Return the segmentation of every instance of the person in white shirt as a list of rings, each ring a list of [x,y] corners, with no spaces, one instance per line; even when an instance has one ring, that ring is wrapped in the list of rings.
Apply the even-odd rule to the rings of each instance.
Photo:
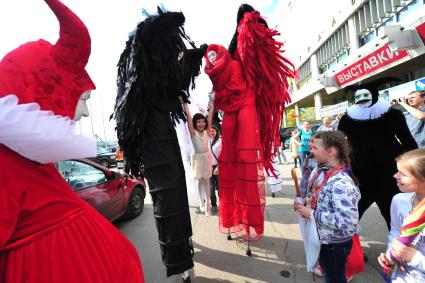
[[[323,121],[323,125],[322,125],[316,130],[319,131],[334,131],[335,129],[333,124],[332,123],[332,119],[329,117],[325,117],[324,119],[323,117],[322,123]]]
[[[213,174],[210,178],[210,190],[211,210],[211,214],[217,214],[218,210],[217,203],[217,199],[215,191],[218,191],[219,187],[218,168],[218,158],[220,154],[222,145],[219,129],[215,125],[211,125],[209,132],[210,139],[209,143],[212,156],[212,170]]]

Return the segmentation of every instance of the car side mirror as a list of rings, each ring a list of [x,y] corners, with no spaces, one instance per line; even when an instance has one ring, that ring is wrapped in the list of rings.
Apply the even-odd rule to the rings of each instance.
[[[120,174],[114,171],[109,171],[108,178],[113,179],[119,179],[117,178],[121,175]]]

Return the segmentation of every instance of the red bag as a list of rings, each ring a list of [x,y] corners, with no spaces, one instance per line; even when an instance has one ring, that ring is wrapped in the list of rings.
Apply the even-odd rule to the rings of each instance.
[[[351,251],[347,258],[346,271],[346,276],[349,277],[362,272],[364,271],[364,258],[359,236],[360,235],[356,235],[352,237],[353,243]]]

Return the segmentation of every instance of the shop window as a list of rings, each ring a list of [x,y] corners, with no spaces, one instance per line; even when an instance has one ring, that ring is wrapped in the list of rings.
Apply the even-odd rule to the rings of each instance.
[[[360,46],[362,46],[366,44],[372,40],[372,39],[376,38],[376,33],[377,32],[373,31],[372,32],[360,39]]]
[[[334,60],[328,65],[328,69],[332,69],[336,66],[337,62],[336,58],[335,60]]]
[[[379,34],[380,30],[385,26],[387,26],[395,24],[394,21],[394,17],[391,17],[389,18],[381,25],[376,28],[376,33]]]
[[[355,23],[356,34],[360,40],[360,47],[368,43],[378,35],[380,29],[385,26],[392,25],[406,17],[421,6],[424,5],[425,0],[371,0],[363,2],[365,3],[359,7],[353,15],[353,19]]]
[[[299,90],[311,77],[311,73],[310,60],[309,58],[305,63],[302,64],[298,70],[298,79],[296,83]]]
[[[337,57],[337,62],[339,63],[343,61],[350,53],[350,49],[347,50],[341,54]]]
[[[323,65],[323,67],[319,67],[319,73],[321,74],[327,71],[328,70],[328,66],[327,65]]]
[[[404,19],[414,11],[424,4],[424,0],[413,0],[401,10],[397,13],[397,21],[400,21]]]
[[[340,26],[321,46],[316,53],[317,57],[317,60],[320,72],[323,72],[330,68],[328,65],[333,63],[333,61],[337,61],[337,57],[346,52],[350,45],[348,31],[348,23],[346,22]]]

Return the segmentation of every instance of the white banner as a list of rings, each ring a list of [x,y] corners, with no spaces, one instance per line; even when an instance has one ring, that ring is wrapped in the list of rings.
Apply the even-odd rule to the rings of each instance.
[[[321,118],[322,118],[339,114],[345,112],[346,110],[349,106],[348,101],[346,101],[330,106],[328,106],[325,108],[320,109],[320,114]]]

